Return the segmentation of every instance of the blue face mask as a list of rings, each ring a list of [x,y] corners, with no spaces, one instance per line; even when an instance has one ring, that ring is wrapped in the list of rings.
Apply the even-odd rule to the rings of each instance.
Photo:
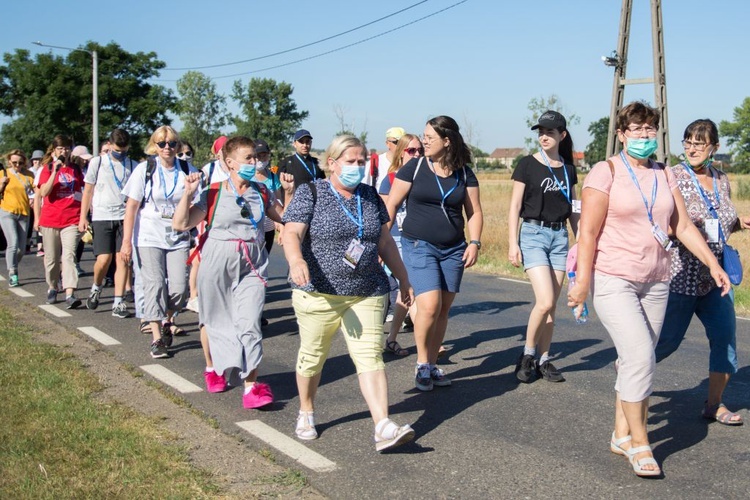
[[[248,164],[242,164],[237,172],[240,178],[247,181],[252,181],[255,176],[256,170],[256,166]]]
[[[127,156],[127,152],[125,151],[117,151],[113,150],[109,152],[112,156],[112,157],[119,161],[123,161]]]
[[[656,138],[646,138],[648,139],[640,138],[627,138],[627,151],[630,156],[637,159],[644,159],[648,158],[657,150],[658,146]]]
[[[351,188],[355,188],[360,184],[364,177],[364,166],[354,165],[348,165],[340,164],[341,170],[341,174],[338,175],[339,180],[344,187]]]

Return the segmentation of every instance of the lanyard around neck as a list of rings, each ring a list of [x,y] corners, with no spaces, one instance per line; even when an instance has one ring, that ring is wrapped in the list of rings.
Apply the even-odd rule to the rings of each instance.
[[[713,172],[711,172],[712,176],[714,195],[715,195],[716,205],[712,203],[699,181],[695,173],[687,162],[683,162],[682,165],[689,173],[694,183],[699,194],[700,194],[712,215],[713,216],[718,219],[718,215],[716,212],[720,205],[720,197],[715,176]],[[710,173],[710,167],[708,167]]]
[[[454,172],[456,179],[456,184],[446,193],[443,188],[440,181],[439,177],[436,172],[432,160],[428,158],[429,165],[433,173],[438,187],[441,194],[441,208],[444,214],[450,223],[451,220],[449,216],[445,207],[445,202],[450,195],[455,191],[458,186],[460,181],[458,171]]]
[[[179,167],[175,162],[174,169],[174,183],[170,192],[167,194],[166,186],[166,182],[164,172],[164,168],[161,163],[161,161],[158,161],[158,167],[160,179],[165,199],[169,201],[172,199],[178,183]]]
[[[564,173],[565,187],[561,184],[555,175],[550,162],[547,156],[543,150],[540,150],[540,153],[555,183],[558,188],[563,194],[567,200],[570,205],[571,202],[570,187],[570,183],[568,173],[565,164],[564,160],[560,156],[560,160],[562,164],[562,169]]]
[[[125,179],[127,172],[126,166],[125,164],[128,159],[127,157],[121,161],[123,169],[122,179],[118,179],[115,169],[113,160],[112,159],[111,154],[108,153],[107,155],[109,162],[110,168],[114,179],[117,186],[120,191],[123,189],[123,183]]]
[[[649,164],[654,176],[654,182],[652,188],[652,198],[650,207],[636,177],[632,168],[629,164],[623,152],[621,151],[620,155],[629,173],[631,178],[642,197],[643,202],[646,209],[649,220],[653,227],[655,224],[653,218],[653,208],[655,204],[658,187],[658,179],[656,174],[656,170],[651,165],[650,159]]]
[[[226,182],[228,183],[235,197],[236,202],[238,206],[243,206],[247,209],[248,213],[247,219],[250,220],[253,227],[257,232],[258,226],[257,221],[254,219],[250,205],[244,197],[239,194],[230,177]],[[257,190],[261,201],[260,208],[260,216],[258,220],[262,220],[264,216],[264,207],[263,198],[259,190],[258,190],[251,181],[250,185]]]
[[[358,215],[356,219],[353,214],[346,208],[342,196],[338,193],[329,181],[329,186],[342,209],[351,221],[354,222],[358,229],[357,239],[361,241],[363,237],[363,218],[361,198],[358,186],[356,189],[354,194],[356,197]]]
[[[315,165],[313,164],[312,170],[310,169],[304,159],[297,153],[295,153],[295,155],[312,178],[313,182],[314,181],[316,177],[315,172]]]

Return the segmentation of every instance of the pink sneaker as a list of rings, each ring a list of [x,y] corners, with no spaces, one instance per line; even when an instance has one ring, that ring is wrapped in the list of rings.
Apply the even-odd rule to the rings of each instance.
[[[273,403],[273,395],[270,388],[267,384],[256,382],[251,389],[249,393],[243,395],[243,407],[249,409],[260,408],[269,405]]]
[[[218,374],[214,371],[205,371],[204,374],[205,381],[206,383],[207,391],[211,393],[217,393],[225,391],[227,387],[227,383],[223,376]]]

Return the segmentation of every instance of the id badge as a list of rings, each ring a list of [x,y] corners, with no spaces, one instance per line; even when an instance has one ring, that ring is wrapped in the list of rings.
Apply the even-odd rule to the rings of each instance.
[[[705,230],[709,243],[719,243],[719,219],[705,219]]]
[[[402,231],[402,226],[406,216],[406,211],[402,211],[404,212],[399,212],[396,214],[396,218],[397,226],[399,231]]]
[[[572,209],[572,213],[575,213],[580,214],[581,212],[581,200],[574,199],[576,200],[571,200]]]
[[[346,251],[343,259],[346,264],[353,269],[356,267],[361,258],[364,251],[364,245],[360,241],[355,238],[350,243]]]
[[[655,238],[660,244],[664,249],[668,251],[672,246],[672,242],[664,231],[657,225],[659,224],[654,224],[652,227],[652,232]]]
[[[164,219],[172,219],[174,214],[175,208],[173,205],[166,204],[161,206],[161,217]]]

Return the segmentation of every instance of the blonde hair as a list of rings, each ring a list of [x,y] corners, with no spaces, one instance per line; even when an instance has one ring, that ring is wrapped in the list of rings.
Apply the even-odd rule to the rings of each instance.
[[[325,153],[326,157],[334,160],[338,159],[343,155],[345,151],[351,148],[361,148],[365,156],[367,156],[368,152],[364,143],[358,138],[351,135],[344,134],[335,137],[327,148]]]
[[[403,159],[402,159],[404,151],[412,140],[416,140],[420,143],[420,147],[422,147],[422,143],[418,136],[411,134],[404,134],[399,140],[394,151],[394,157],[392,162],[387,173],[396,172],[403,166]]]
[[[163,125],[156,129],[152,134],[144,151],[148,155],[152,155],[157,154],[158,150],[156,144],[157,142],[174,140],[178,142],[174,150],[178,151],[181,150],[182,143],[177,132],[171,127],[167,125]]]
[[[14,149],[5,155],[6,161],[10,166],[11,156],[19,156],[23,158],[23,162],[22,166],[26,166],[28,160],[26,156],[22,150],[20,149]]]

